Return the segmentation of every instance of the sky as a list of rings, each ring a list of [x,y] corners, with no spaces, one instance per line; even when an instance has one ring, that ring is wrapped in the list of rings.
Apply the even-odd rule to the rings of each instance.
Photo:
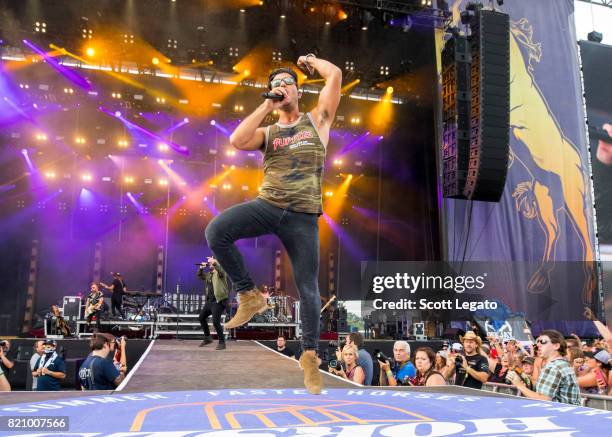
[[[595,30],[603,34],[603,38],[602,43],[612,45],[612,8],[599,5],[590,4],[583,1],[575,0],[575,13],[576,29],[578,40],[586,40],[589,32]]]

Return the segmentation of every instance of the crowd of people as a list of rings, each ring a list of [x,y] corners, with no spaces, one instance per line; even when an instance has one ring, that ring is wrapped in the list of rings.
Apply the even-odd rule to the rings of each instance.
[[[605,325],[596,319],[591,311],[586,310],[585,315],[594,322],[602,337],[588,342],[583,341],[574,334],[567,339],[557,330],[543,330],[533,343],[521,342],[511,338],[503,340],[490,336],[483,339],[473,331],[468,331],[457,343],[443,344],[438,352],[429,347],[418,347],[412,357],[410,345],[407,341],[395,341],[393,348],[393,357],[386,357],[382,352],[376,352],[374,357],[380,369],[376,386],[432,386],[455,385],[477,389],[481,389],[484,383],[495,383],[513,386],[527,398],[553,401],[577,405],[581,405],[581,393],[598,394],[612,396],[612,334]],[[363,336],[359,333],[351,333],[346,339],[346,343],[336,351],[336,359],[329,362],[328,371],[337,376],[362,385],[372,385],[374,365],[372,357],[363,347]]]
[[[106,333],[94,333],[90,341],[90,352],[79,368],[78,376],[77,389],[86,390],[114,390],[123,380],[127,373],[126,348],[126,341],[125,337],[118,338]],[[30,359],[30,369],[32,376],[31,391],[62,391],[62,382],[66,377],[66,366],[62,352],[57,350],[57,343],[55,339],[36,340],[33,347],[33,352]],[[8,374],[15,364],[15,357],[9,355],[11,345],[9,340],[2,340],[0,344],[0,391],[11,391],[11,386]]]

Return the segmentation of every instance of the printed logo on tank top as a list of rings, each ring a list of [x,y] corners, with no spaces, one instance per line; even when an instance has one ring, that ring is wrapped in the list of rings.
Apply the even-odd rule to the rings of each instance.
[[[303,130],[294,135],[285,137],[280,137],[274,138],[272,144],[275,152],[279,148],[283,149],[286,145],[290,149],[294,149],[310,142],[303,140],[314,138],[313,133],[309,130]]]

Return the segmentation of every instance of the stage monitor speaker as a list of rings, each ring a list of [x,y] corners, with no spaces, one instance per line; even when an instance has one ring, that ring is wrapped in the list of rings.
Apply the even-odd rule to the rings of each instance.
[[[465,199],[464,190],[467,176],[469,156],[470,114],[471,92],[470,83],[471,73],[470,66],[471,59],[470,46],[467,38],[459,35],[454,35],[447,41],[442,53],[442,92],[443,114],[442,151],[443,197]]]
[[[346,319],[339,319],[337,323],[337,331],[340,332],[348,332],[348,324]]]
[[[64,296],[63,301],[63,316],[66,321],[76,321],[80,317],[81,307],[81,298],[77,296]]]
[[[470,21],[471,34],[469,38],[471,49],[471,122],[469,163],[464,195],[471,200],[498,202],[504,190],[509,158],[509,149],[510,73],[510,23],[508,15],[497,11],[485,10],[478,8]]]

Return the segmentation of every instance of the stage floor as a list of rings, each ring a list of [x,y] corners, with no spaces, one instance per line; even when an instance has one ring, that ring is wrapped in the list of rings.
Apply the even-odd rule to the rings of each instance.
[[[198,349],[199,341],[157,340],[120,390],[110,393],[65,392],[53,393],[12,392],[0,395],[0,435],[20,435],[6,428],[6,416],[36,417],[45,416],[68,416],[68,428],[60,434],[87,433],[91,436],[132,433],[169,436],[205,435],[218,436],[256,435],[261,436],[445,436],[566,436],[609,435],[612,428],[612,412],[497,395],[489,392],[452,387],[385,389],[374,387],[366,388],[355,386],[326,374],[324,378],[326,388],[320,396],[309,395],[302,387],[302,373],[295,362],[252,341],[229,342],[226,351],[214,351],[214,344]]]

